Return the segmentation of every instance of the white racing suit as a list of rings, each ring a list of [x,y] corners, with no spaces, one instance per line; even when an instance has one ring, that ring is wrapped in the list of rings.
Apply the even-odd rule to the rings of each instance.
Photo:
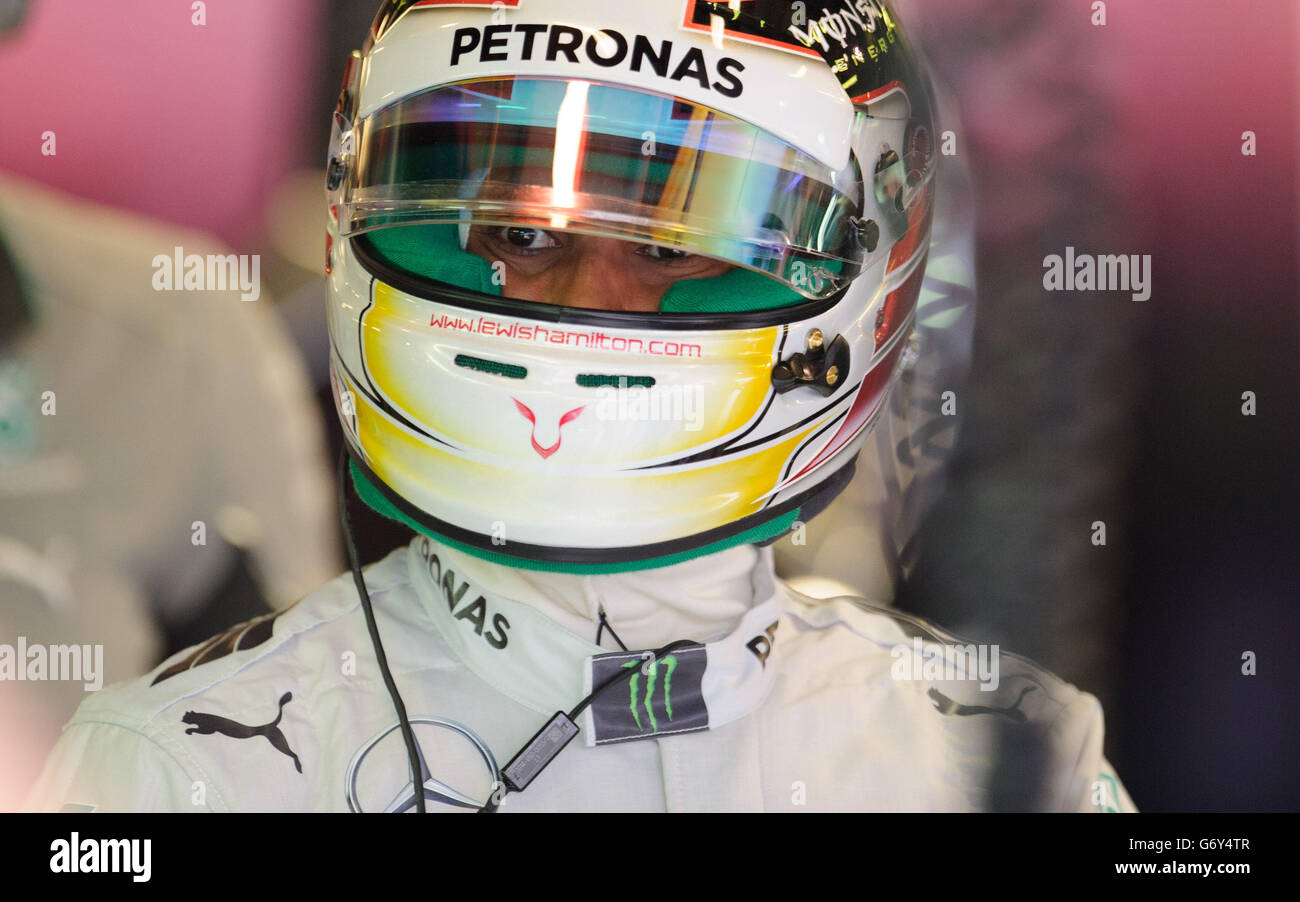
[[[501,567],[420,537],[364,571],[380,635],[418,745],[428,811],[476,809],[496,793],[500,811],[954,811],[987,810],[1132,811],[1134,805],[1102,754],[1102,716],[1097,700],[1011,653],[969,657],[956,640],[905,614],[849,598],[813,601],[774,577],[771,549],[744,546],[659,569],[605,576],[557,574]],[[165,660],[151,675],[95,693],[71,719],[27,802],[38,810],[311,811],[414,810],[408,755],[371,643],[353,577],[345,573],[287,610],[260,618]],[[500,770],[558,710],[572,710],[592,689],[618,676],[576,720],[581,731],[523,791],[501,794]],[[650,665],[617,649],[657,649],[676,639],[698,640]]]

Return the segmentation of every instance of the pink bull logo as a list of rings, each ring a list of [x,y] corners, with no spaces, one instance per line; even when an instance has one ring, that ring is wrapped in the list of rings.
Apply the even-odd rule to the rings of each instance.
[[[548,447],[540,444],[537,438],[537,418],[535,413],[526,405],[517,399],[512,399],[520,414],[532,424],[532,430],[530,438],[533,449],[544,459],[548,458],[559,449],[562,438],[560,432],[565,425],[575,419],[584,410],[585,406],[573,409],[565,413],[559,418],[556,428],[556,434],[554,443]]]

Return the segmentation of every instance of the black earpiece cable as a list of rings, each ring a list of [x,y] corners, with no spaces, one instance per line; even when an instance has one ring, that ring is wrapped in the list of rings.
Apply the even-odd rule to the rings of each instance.
[[[626,663],[581,701],[569,712],[557,711],[517,753],[501,771],[505,790],[511,792],[523,792],[581,730],[576,723],[578,717],[598,696],[616,684],[623,683],[655,664],[666,655],[681,647],[698,645],[690,640],[678,640],[654,651],[631,653],[642,660],[640,667],[630,666]],[[492,813],[500,800],[494,794],[492,806],[481,808],[479,813]]]
[[[338,499],[339,513],[350,566],[360,598],[372,643],[383,679],[398,716],[402,734],[407,750],[417,811],[425,814],[424,788],[415,741],[404,703],[393,680],[379,634],[370,599],[361,570],[358,552],[352,532],[348,506],[348,493],[349,475],[347,469],[348,453],[344,448],[340,453],[338,468]]]
[[[599,695],[616,683],[627,680],[639,670],[636,668],[624,668],[612,676],[595,689],[566,715],[574,722],[595,699]],[[643,667],[650,663],[649,655],[653,655],[653,659],[655,663],[678,648],[698,644],[690,640],[677,640],[654,651],[645,653]]]
[[[340,454],[338,469],[338,502],[340,519],[350,566],[362,605],[372,643],[383,679],[398,716],[404,742],[406,746],[417,810],[421,814],[425,813],[424,789],[415,741],[404,703],[391,675],[362,573],[348,509],[348,456],[345,448]],[[624,667],[597,687],[567,714],[559,712],[511,760],[504,769],[508,788],[520,793],[577,733],[576,720],[595,698],[617,683],[628,680],[642,668]],[[540,752],[547,760],[529,768],[527,779],[520,785],[511,785],[510,776],[517,762],[538,746],[550,746]],[[643,653],[643,668],[682,647],[697,644],[690,640],[677,640],[654,651]],[[493,796],[478,813],[495,813],[499,804],[495,787]]]
[[[608,622],[603,604],[602,602],[599,607],[599,627],[595,641],[596,646],[600,645],[602,635],[604,630],[608,629],[612,637],[617,643],[622,651],[628,651],[627,647]]]

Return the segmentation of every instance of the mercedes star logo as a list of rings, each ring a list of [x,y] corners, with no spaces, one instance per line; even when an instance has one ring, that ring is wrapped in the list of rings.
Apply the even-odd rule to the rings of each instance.
[[[424,800],[457,808],[477,810],[496,806],[502,785],[500,771],[490,749],[478,736],[462,724],[447,719],[434,717],[416,717],[409,720],[414,736]],[[473,770],[483,769],[487,778],[474,796],[432,776],[419,738],[422,732],[428,741],[431,737],[428,729],[417,731],[417,727],[433,728],[441,733],[462,737],[477,754],[476,760],[472,755],[458,755],[461,766],[457,771],[457,782],[473,793],[475,788],[466,785],[469,781],[465,774],[464,759],[474,760]],[[350,810],[359,813],[364,811],[358,795],[358,775],[371,752],[389,735],[400,729],[400,724],[395,723],[375,736],[359,749],[349,765],[346,776],[346,798]],[[403,813],[416,807],[416,791],[409,778],[382,810],[387,813]],[[399,735],[395,742],[389,742],[384,760],[390,770],[399,759],[403,774],[409,773],[405,746]],[[435,758],[441,772],[445,772],[445,762]],[[400,758],[392,757],[400,752]]]

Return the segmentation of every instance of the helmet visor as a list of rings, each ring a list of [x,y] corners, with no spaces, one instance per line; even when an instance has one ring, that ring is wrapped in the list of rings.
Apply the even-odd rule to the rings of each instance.
[[[863,256],[856,239],[856,218],[863,214],[863,184],[855,162],[837,173],[770,134],[724,113],[664,95],[580,80],[495,78],[442,86],[405,98],[368,116],[355,128],[355,161],[340,204],[340,227],[345,237],[387,226],[457,222],[535,226],[638,241],[708,256],[776,277],[806,299],[827,298],[842,288],[858,273]]]

